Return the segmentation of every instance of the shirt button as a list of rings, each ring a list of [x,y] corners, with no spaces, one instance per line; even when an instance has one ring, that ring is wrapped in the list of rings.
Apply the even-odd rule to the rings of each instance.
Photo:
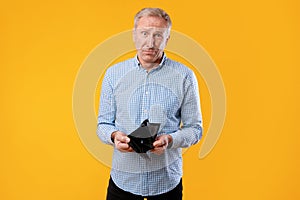
[[[145,92],[147,96],[149,93],[147,90],[146,92]]]
[[[143,111],[146,113],[149,111],[146,109]]]

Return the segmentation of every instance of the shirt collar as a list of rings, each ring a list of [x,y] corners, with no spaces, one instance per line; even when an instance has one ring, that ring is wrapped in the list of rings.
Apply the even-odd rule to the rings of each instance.
[[[164,64],[167,59],[167,57],[164,51],[163,54],[162,59],[160,63],[155,69],[160,69]],[[138,58],[137,54],[134,58],[135,63],[137,67],[142,67],[138,59]]]

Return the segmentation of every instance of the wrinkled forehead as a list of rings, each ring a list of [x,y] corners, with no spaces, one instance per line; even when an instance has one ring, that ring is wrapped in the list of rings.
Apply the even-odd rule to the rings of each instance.
[[[135,31],[137,32],[141,32],[156,33],[167,33],[169,29],[169,28],[152,27],[150,27],[146,26],[144,27],[139,27],[135,28]]]
[[[142,17],[138,19],[137,24],[135,24],[135,28],[150,27],[167,28],[168,26],[168,24],[166,20],[160,17],[156,16],[142,16]]]

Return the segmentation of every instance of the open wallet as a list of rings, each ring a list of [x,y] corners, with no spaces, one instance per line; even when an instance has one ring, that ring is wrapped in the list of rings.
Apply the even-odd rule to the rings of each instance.
[[[149,150],[154,148],[153,146],[153,142],[154,142],[157,136],[157,134],[159,130],[160,124],[158,123],[150,123],[148,119],[145,119],[141,124],[139,128],[138,128],[130,134],[128,136],[130,139],[129,146],[132,147],[133,150],[138,153],[145,153]]]

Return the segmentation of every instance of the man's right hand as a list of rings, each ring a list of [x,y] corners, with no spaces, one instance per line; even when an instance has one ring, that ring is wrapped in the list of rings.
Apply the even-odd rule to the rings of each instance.
[[[111,136],[114,141],[115,146],[119,151],[124,152],[133,152],[133,150],[129,145],[128,143],[130,142],[130,138],[124,133],[120,131],[116,131],[114,132],[113,132]]]

